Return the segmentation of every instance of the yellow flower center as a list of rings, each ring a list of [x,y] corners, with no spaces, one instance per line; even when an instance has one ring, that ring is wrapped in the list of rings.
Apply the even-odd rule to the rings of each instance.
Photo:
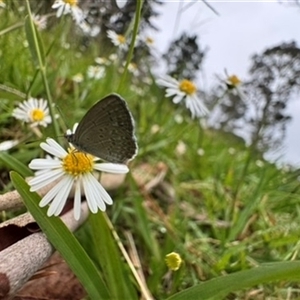
[[[91,172],[92,172],[94,164],[93,157],[92,155],[77,151],[77,150],[73,149],[69,149],[69,153],[66,155],[62,161],[62,165],[65,172],[75,176],[86,173]]]
[[[170,269],[173,271],[177,271],[180,267],[182,263],[182,260],[179,254],[175,252],[171,252],[165,256],[165,260],[168,267]]]
[[[63,0],[65,3],[70,5],[71,6],[77,6],[78,1],[76,0]]]
[[[230,84],[235,87],[239,85],[241,82],[241,80],[235,75],[231,75],[233,76],[229,76],[228,79],[227,79]]]
[[[117,39],[120,44],[125,44],[126,40],[124,36],[123,35],[119,35],[118,34]]]
[[[45,115],[44,111],[40,109],[33,109],[30,114],[31,114],[31,119],[35,122],[42,121],[44,119]]]
[[[195,93],[197,89],[194,83],[189,80],[185,79],[183,80],[179,83],[179,87],[180,91],[181,91],[188,95],[191,95]]]

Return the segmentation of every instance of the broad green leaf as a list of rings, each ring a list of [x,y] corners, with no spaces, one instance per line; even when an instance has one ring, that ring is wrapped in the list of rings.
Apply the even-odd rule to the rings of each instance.
[[[195,300],[218,299],[223,299],[228,293],[247,288],[260,284],[283,280],[300,281],[300,261],[290,261],[288,262],[280,262],[264,264],[258,267],[248,270],[238,272],[212,279],[185,290],[169,297],[168,300],[182,300],[191,299]]]
[[[27,208],[34,218],[53,246],[57,249],[81,282],[83,286],[91,298],[92,299],[108,299],[110,298],[106,287],[97,269],[82,247],[74,236],[60,219],[59,217],[47,217],[46,212],[48,208],[40,208],[38,204],[40,200],[40,198],[37,193],[33,193],[29,191],[29,187],[22,177],[17,173],[12,171],[10,174],[11,175],[11,179],[15,187],[22,197]]]

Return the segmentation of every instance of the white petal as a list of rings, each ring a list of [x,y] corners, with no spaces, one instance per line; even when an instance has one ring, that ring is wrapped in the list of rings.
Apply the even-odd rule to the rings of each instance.
[[[46,143],[41,143],[40,147],[44,150],[50,154],[51,154],[60,158],[62,158],[66,156],[67,154],[67,152],[54,140],[50,138],[47,138],[46,141]]]
[[[30,180],[29,180],[28,184],[31,186],[30,191],[36,191],[40,189],[58,179],[65,174],[63,172],[62,170],[49,170],[49,172],[43,172],[38,175]]]
[[[97,169],[95,170],[111,173],[116,173],[121,174],[130,172],[128,166],[123,164],[105,163],[97,163],[94,165],[94,169]]]
[[[184,94],[177,89],[173,88],[168,88],[166,91],[166,97],[170,97],[175,95],[179,95],[184,96]]]
[[[186,99],[186,105],[191,111],[193,115],[199,117],[207,115],[209,112],[205,105],[200,98],[196,95],[191,95],[193,96],[188,96]]]
[[[10,149],[19,143],[19,141],[17,140],[7,140],[9,141],[5,141],[1,143],[0,144],[0,151],[6,151]]]
[[[84,19],[84,14],[82,10],[77,6],[73,6],[71,9],[71,13],[73,18],[77,24],[80,24]]]
[[[161,85],[165,87],[175,88],[178,87],[179,83],[177,80],[169,76],[164,76],[166,77],[162,77],[156,80],[157,84]]]
[[[90,178],[87,173],[85,176],[82,176],[82,180],[83,184],[84,192],[85,193],[88,206],[92,213],[96,213],[98,209],[97,208],[97,200],[96,200],[92,191],[92,186],[90,183]],[[93,177],[92,174],[91,176]]]
[[[173,99],[173,103],[178,104],[180,102],[182,102],[180,101],[184,98],[183,97],[182,95],[176,95]]]
[[[64,186],[63,187],[57,194],[50,205],[50,206],[47,212],[47,215],[50,216],[54,215],[57,216],[60,214],[63,209],[63,208],[65,205],[71,190],[74,180],[74,178],[70,176],[65,176],[61,182],[62,182]]]
[[[98,187],[100,184],[91,174],[88,179],[92,194],[93,194],[94,201],[95,201],[97,206],[101,211],[105,211],[106,210],[106,206],[104,200],[103,200],[101,195],[101,191],[99,191]]]
[[[100,203],[100,199],[101,197],[101,202],[103,201],[108,204],[111,205],[113,202],[110,196],[100,183],[95,179],[95,177],[90,174],[89,175],[89,179],[93,186],[94,191],[96,196],[98,196],[96,199],[98,200],[97,203]],[[105,206],[104,204],[104,208],[103,210],[105,210]],[[102,211],[101,207],[100,206],[99,207]],[[99,199],[99,195],[100,193],[100,197]]]
[[[39,204],[40,207],[43,207],[50,203],[54,197],[58,194],[61,189],[63,189],[65,184],[63,180],[62,180],[51,189],[49,191],[42,199]]]
[[[79,220],[80,219],[81,209],[81,178],[78,178],[76,181],[75,188],[74,203],[73,207],[74,215],[75,220]]]
[[[40,159],[33,159],[28,166],[29,166],[30,169],[35,170],[49,169],[53,169],[61,167],[61,162],[60,160],[50,159],[38,158]]]
[[[57,18],[61,17],[64,11],[65,7],[62,5],[63,6],[59,6],[57,10],[56,17],[57,15]]]
[[[124,6],[125,7],[126,4],[128,0],[116,0],[117,7],[118,6],[121,10]]]
[[[56,0],[54,4],[52,6],[53,9],[55,9],[61,6],[62,4],[60,0]]]

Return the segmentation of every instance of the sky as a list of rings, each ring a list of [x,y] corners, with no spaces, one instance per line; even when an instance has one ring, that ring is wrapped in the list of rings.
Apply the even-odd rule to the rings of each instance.
[[[230,75],[234,74],[242,79],[246,77],[250,64],[250,57],[254,54],[260,54],[267,48],[295,40],[300,48],[300,3],[298,7],[290,1],[286,3],[274,1],[206,1],[218,12],[218,16],[201,1],[181,1],[177,0],[169,1],[164,0],[164,5],[158,8],[160,15],[153,23],[159,28],[159,32],[155,33],[155,45],[160,52],[164,53],[167,49],[170,42],[181,35],[183,31],[198,35],[201,47],[207,47],[208,51],[206,55],[204,66],[204,75],[201,79],[204,85],[210,85],[215,79],[217,74],[224,74],[225,68]],[[292,120],[288,125],[286,138],[283,144],[283,150],[281,154],[281,162],[300,166],[300,141],[299,137],[300,121],[300,95],[290,100],[286,111],[291,114]]]

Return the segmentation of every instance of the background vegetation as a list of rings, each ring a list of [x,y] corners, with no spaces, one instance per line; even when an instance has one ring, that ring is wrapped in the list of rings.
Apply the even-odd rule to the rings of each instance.
[[[160,74],[155,74],[155,61],[166,59],[169,74],[178,78],[195,79],[207,51],[197,43],[197,37],[185,34],[171,44],[168,53],[158,59],[152,48],[143,44],[137,45],[133,54],[136,72],[127,71],[124,67],[129,53],[116,47],[106,38],[106,30],[110,29],[131,39],[133,35],[134,19],[138,8],[132,0],[122,10],[112,1],[83,1],[77,4],[90,14],[89,24],[101,27],[100,34],[92,37],[81,32],[69,15],[57,19],[51,7],[53,1],[29,1],[34,14],[47,14],[48,25],[45,30],[37,31],[40,41],[38,46],[43,45],[48,87],[52,97],[67,124],[59,120],[61,134],[79,120],[92,104],[109,93],[118,92],[125,98],[135,119],[139,153],[130,164],[131,172],[123,185],[113,196],[114,204],[108,208],[107,215],[113,227],[109,228],[102,213],[92,215],[77,233],[76,237],[94,262],[104,281],[112,299],[137,299],[145,296],[136,282],[111,232],[113,228],[127,252],[135,249],[147,289],[154,299],[207,299],[211,297],[218,299],[299,299],[299,284],[296,271],[286,271],[289,266],[282,263],[292,261],[300,274],[297,262],[299,258],[299,170],[277,166],[262,159],[265,150],[275,147],[282,136],[288,118],[283,111],[290,96],[299,89],[299,69],[300,50],[295,43],[278,45],[252,57],[251,79],[237,87],[225,78],[210,93],[198,92],[218,121],[218,129],[205,126],[205,120],[192,119],[184,106],[174,104],[165,96],[165,91],[155,83]],[[33,158],[43,155],[38,145],[40,140],[53,135],[53,127],[41,128],[42,136],[38,138],[30,128],[12,117],[12,112],[18,103],[30,96],[46,98],[45,84],[41,76],[39,66],[32,55],[30,36],[24,29],[25,19],[28,14],[25,1],[6,1],[6,7],[1,9],[0,26],[0,109],[1,141],[19,139],[20,143],[7,152],[26,166]],[[139,36],[146,32],[159,1],[144,1]],[[87,77],[88,66],[95,65],[97,57],[106,57],[105,76],[98,80]],[[176,251],[184,261],[178,271],[169,270],[165,262],[165,255]],[[1,186],[3,194],[13,188],[8,175],[10,168],[1,160]],[[251,142],[247,147],[243,140],[234,134],[241,126],[250,132]],[[162,177],[152,189],[144,188],[156,176]],[[2,212],[1,220],[8,219],[15,214]],[[117,54],[117,59],[112,61],[111,54]],[[79,73],[83,81],[75,80]],[[271,263],[267,269],[263,269],[265,263]]]

